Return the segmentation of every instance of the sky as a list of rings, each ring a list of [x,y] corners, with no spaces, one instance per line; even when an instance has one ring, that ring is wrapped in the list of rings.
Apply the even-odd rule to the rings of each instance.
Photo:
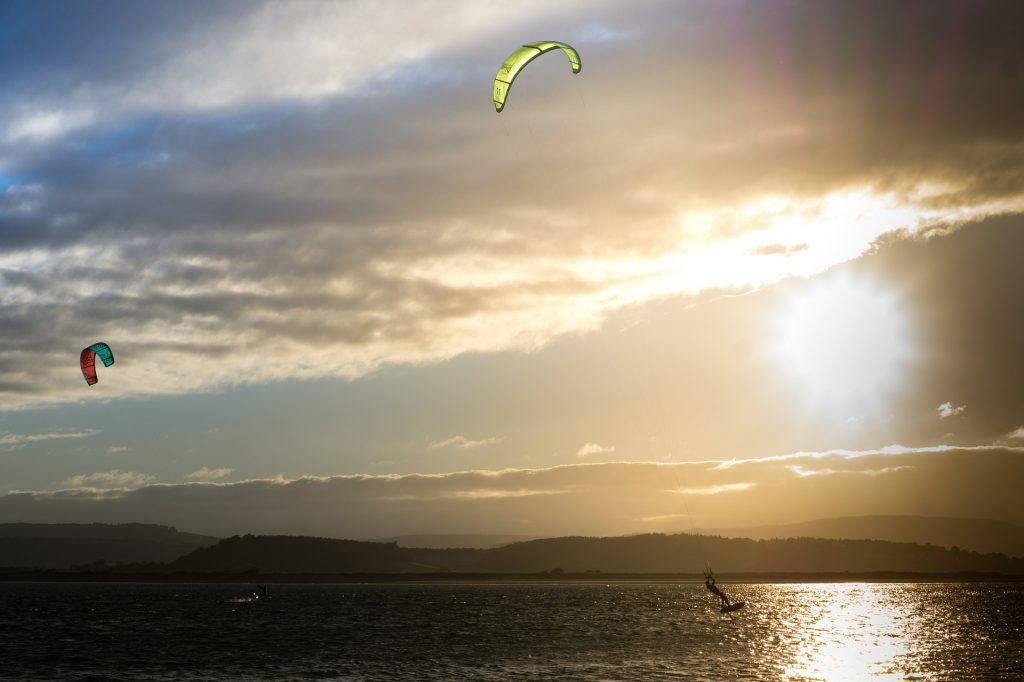
[[[359,538],[421,533],[612,534],[792,522],[830,516],[887,513],[980,517],[1024,523],[1012,481],[1024,480],[1024,313],[1021,256],[1024,238],[1024,7],[1014,2],[589,1],[384,3],[354,2],[7,2],[0,6],[0,393],[0,521],[148,521],[211,534],[282,532]],[[562,40],[579,50],[584,68],[576,76],[558,51],[539,57],[520,74],[500,115],[489,98],[494,75],[509,52],[533,40]],[[79,351],[98,340],[110,344],[116,359],[91,388],[80,377]]]

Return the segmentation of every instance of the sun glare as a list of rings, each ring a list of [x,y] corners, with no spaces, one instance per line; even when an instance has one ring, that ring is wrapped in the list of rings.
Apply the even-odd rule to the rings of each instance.
[[[875,405],[902,380],[904,368],[911,354],[908,320],[896,295],[885,291],[867,281],[844,276],[834,276],[791,298],[787,308],[779,318],[775,352],[784,370],[812,404],[821,407],[866,409],[869,405]]]

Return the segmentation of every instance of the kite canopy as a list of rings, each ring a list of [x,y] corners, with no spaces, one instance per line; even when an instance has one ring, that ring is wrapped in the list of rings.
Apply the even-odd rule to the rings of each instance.
[[[114,363],[114,358],[111,350],[107,344],[102,342],[98,342],[82,350],[81,355],[81,369],[84,377],[88,385],[96,384],[98,380],[95,365],[97,355],[107,368]]]
[[[534,59],[542,54],[557,49],[561,49],[569,59],[573,74],[581,72],[581,61],[578,52],[568,44],[554,41],[539,41],[525,44],[513,52],[505,61],[499,70],[495,78],[493,100],[497,112],[501,112],[505,105],[512,83],[523,68]]]

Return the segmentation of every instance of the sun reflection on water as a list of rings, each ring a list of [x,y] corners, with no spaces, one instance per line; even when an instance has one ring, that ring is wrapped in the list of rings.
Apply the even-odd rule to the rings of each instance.
[[[799,622],[787,623],[800,631],[800,638],[796,643],[792,662],[783,668],[783,678],[794,680],[819,679],[832,681],[877,680],[905,680],[905,675],[894,666],[895,662],[912,655],[918,636],[914,631],[914,617],[906,603],[894,598],[893,591],[900,586],[867,584],[847,584],[843,585],[800,585],[804,604],[810,608],[800,609]]]

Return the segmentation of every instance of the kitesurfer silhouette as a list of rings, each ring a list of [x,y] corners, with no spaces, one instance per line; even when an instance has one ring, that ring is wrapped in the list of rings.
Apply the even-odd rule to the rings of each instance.
[[[722,608],[728,607],[731,603],[729,599],[716,585],[716,581],[711,570],[705,571],[705,585],[707,589],[720,598],[722,602]]]

